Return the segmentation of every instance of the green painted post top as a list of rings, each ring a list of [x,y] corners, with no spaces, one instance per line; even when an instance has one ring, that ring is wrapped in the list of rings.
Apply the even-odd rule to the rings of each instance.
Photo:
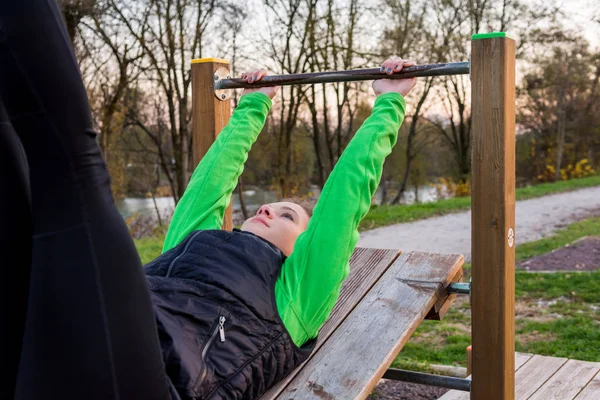
[[[513,39],[512,37],[505,32],[489,32],[491,33],[486,33],[476,34],[472,35],[472,40],[486,39],[495,38],[505,37]]]

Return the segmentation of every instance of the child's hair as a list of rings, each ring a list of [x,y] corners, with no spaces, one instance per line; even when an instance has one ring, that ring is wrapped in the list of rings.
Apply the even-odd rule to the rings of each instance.
[[[289,202],[294,203],[302,207],[307,213],[309,217],[310,218],[313,214],[313,210],[316,203],[315,201],[310,199],[299,197],[288,197],[290,198],[285,198],[278,201],[283,202]]]

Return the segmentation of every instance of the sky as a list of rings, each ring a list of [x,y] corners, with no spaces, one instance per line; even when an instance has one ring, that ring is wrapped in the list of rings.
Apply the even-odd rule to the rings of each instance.
[[[600,48],[600,23],[592,21],[594,15],[600,20],[600,0],[557,0],[556,2],[568,16],[568,20],[564,21],[566,25],[576,30],[581,32],[583,36],[587,38],[593,48]]]

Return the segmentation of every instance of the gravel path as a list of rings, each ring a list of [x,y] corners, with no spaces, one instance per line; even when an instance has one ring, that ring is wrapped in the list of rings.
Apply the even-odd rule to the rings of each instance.
[[[464,255],[466,262],[470,262],[471,238],[471,212],[467,211],[413,222],[393,225],[362,232],[357,246],[364,247],[389,248],[398,248],[404,251],[416,250],[446,253],[459,253]],[[548,235],[570,223],[587,218],[600,215],[600,187],[593,187],[532,199],[518,201],[516,205],[516,224],[515,235],[517,244],[537,240]]]

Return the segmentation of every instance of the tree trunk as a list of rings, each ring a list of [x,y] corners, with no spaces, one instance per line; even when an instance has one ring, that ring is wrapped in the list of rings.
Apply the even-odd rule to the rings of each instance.
[[[411,123],[407,139],[406,156],[406,164],[405,171],[401,185],[395,198],[389,204],[398,204],[407,187],[410,175],[412,161],[418,153],[414,145],[417,133],[417,126],[420,116],[420,112],[431,89],[433,81],[431,77],[426,80],[424,89],[418,102],[413,115],[411,119]]]
[[[161,229],[162,231],[163,227],[163,223],[159,208],[158,207],[156,200],[155,192],[153,191],[152,190],[151,194],[154,206],[155,211],[157,216],[159,226]]]
[[[241,175],[238,179],[238,192],[240,204],[240,206],[244,219],[245,220],[249,218],[249,216],[244,197],[243,192],[243,181]]]
[[[414,191],[415,196],[415,200],[414,202],[415,204],[419,203],[419,186],[418,182],[419,181],[415,182]]]
[[[385,204],[387,196],[387,188],[385,179],[382,179],[381,183],[379,187],[381,188],[381,205]]]
[[[563,154],[566,129],[566,125],[565,121],[566,117],[564,97],[565,97],[565,91],[564,86],[559,84],[558,93],[557,116],[557,143],[556,141],[557,155],[555,169],[555,181],[560,180],[560,171],[562,163]]]
[[[315,104],[316,100],[316,96],[314,84],[311,89],[312,99],[307,101],[311,114],[312,128],[313,132],[312,137],[318,171],[319,183],[320,188],[322,189],[326,181],[327,174],[325,168],[322,155],[321,144],[321,132],[318,120],[318,112]]]
[[[565,137],[566,129],[566,125],[565,121],[566,117],[564,109],[558,109],[557,134],[557,155],[555,171],[555,182],[561,179],[560,171],[562,163],[564,148]],[[560,99],[558,103],[561,103]],[[560,104],[559,107],[563,107]]]
[[[413,159],[412,155],[407,155],[405,169],[402,182],[400,187],[396,195],[389,204],[398,204],[407,188],[411,170],[412,159]]]

